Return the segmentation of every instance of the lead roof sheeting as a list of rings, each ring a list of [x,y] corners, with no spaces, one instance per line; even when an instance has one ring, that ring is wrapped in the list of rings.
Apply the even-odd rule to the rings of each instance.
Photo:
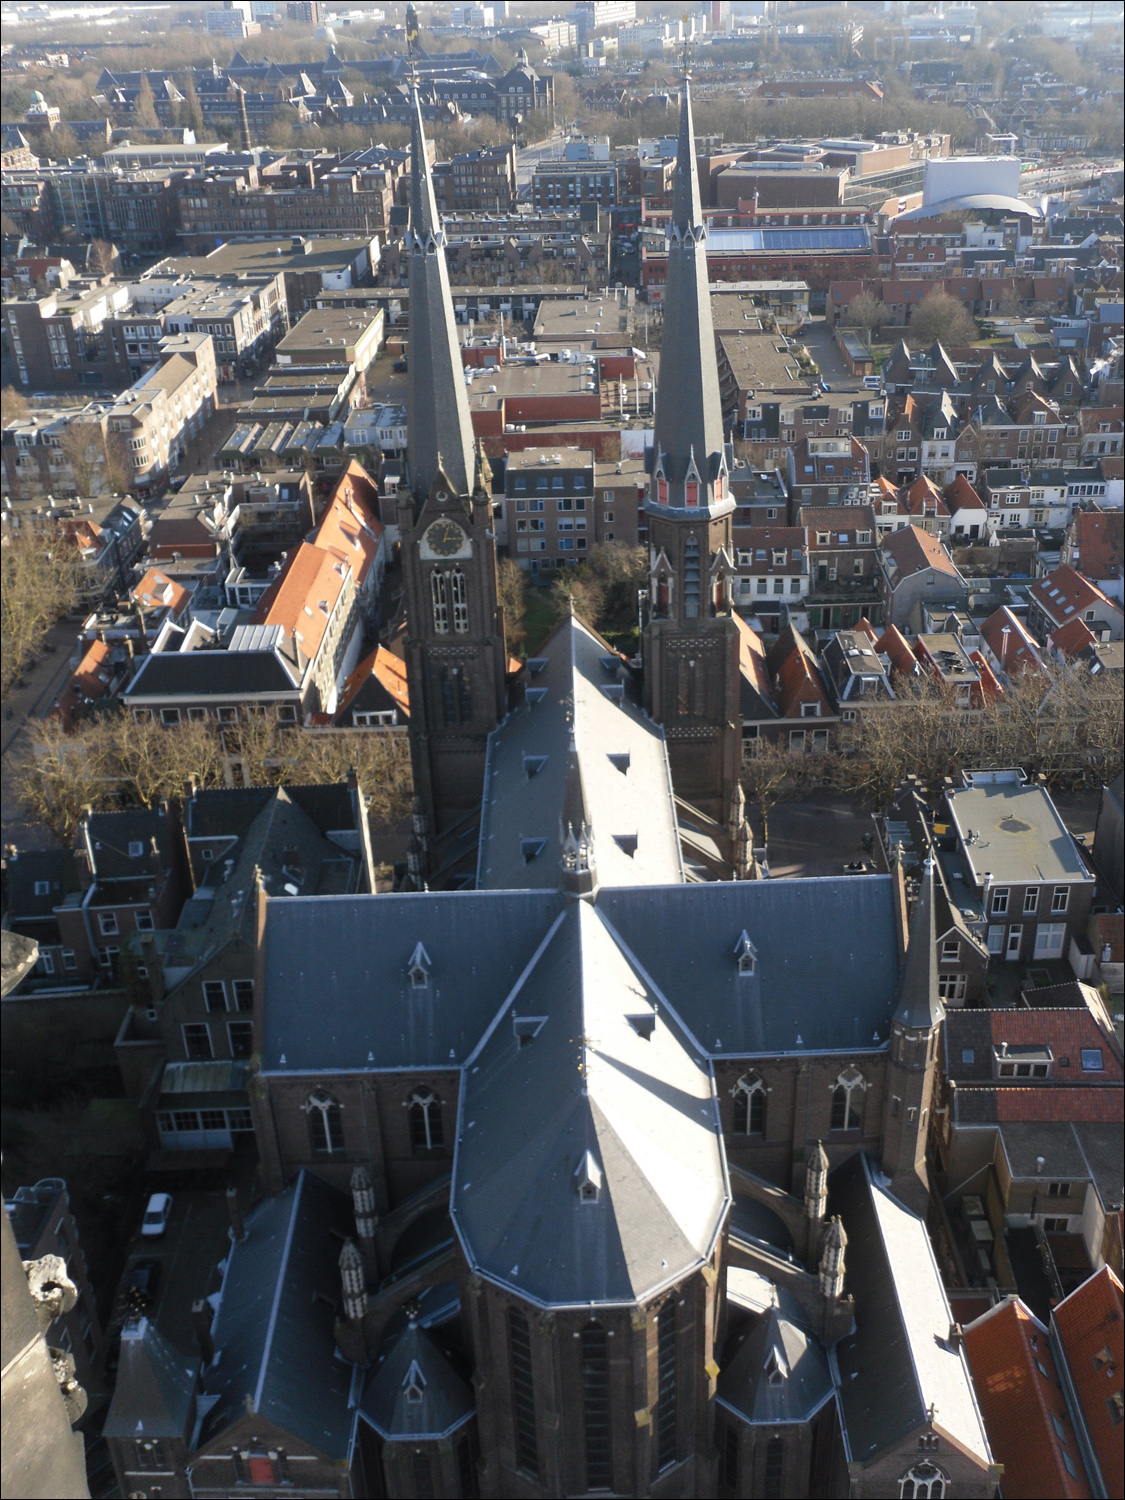
[[[790,1294],[779,1292],[780,1305],[768,1308],[720,1375],[717,1391],[718,1399],[751,1425],[808,1421],[834,1392],[828,1359],[822,1344],[803,1327],[803,1319]],[[776,1378],[770,1380],[771,1368]]]
[[[233,1245],[214,1333],[220,1361],[206,1372],[205,1386],[220,1399],[205,1421],[201,1441],[209,1442],[242,1413],[248,1393],[263,1417],[331,1459],[346,1459],[352,1420],[348,1402],[353,1366],[337,1357],[334,1330],[339,1283],[338,1259],[342,1240],[354,1230],[350,1197],[303,1171],[294,1184],[277,1197],[267,1200],[247,1222],[247,1238]]]
[[[864,1463],[927,1423],[927,1408],[935,1406],[935,1426],[964,1451],[986,1465],[991,1458],[963,1355],[948,1343],[951,1315],[923,1221],[904,1207],[882,1186],[870,1157],[858,1152],[830,1177],[829,1211],[841,1215],[847,1236],[846,1289],[855,1299],[855,1330],[834,1347],[839,1373],[839,1397],[852,1460]]]
[[[556,1305],[633,1302],[688,1272],[708,1255],[730,1203],[707,1068],[670,1020],[659,1016],[650,1039],[644,1041],[626,1017],[652,1012],[653,996],[621,952],[591,904],[574,902],[520,989],[517,1013],[547,1018],[532,1042],[521,1046],[505,1013],[466,1076],[460,1109],[453,1206],[470,1261],[489,1276],[540,1302]],[[596,1202],[580,1200],[577,1173],[587,1151],[603,1177]]]
[[[561,896],[551,892],[455,893],[287,898],[268,902],[265,933],[264,1070],[353,1071],[372,1053],[368,1066],[383,1068],[459,1066],[474,1048],[560,910]],[[427,985],[415,988],[407,971],[420,942],[431,964]],[[318,996],[315,1008],[306,1003],[309,994]]]
[[[490,738],[480,844],[479,889],[557,888],[569,739],[573,732],[594,843],[594,861],[600,886],[678,883],[683,879],[670,778],[662,733],[632,700],[628,682],[620,699],[609,699],[602,688],[618,683],[627,670],[621,662],[608,672],[602,659],[618,661],[611,649],[575,617],[567,617],[538,653],[548,664],[528,681],[531,687],[547,689],[543,700],[520,706]],[[546,839],[543,851],[528,863],[521,849],[525,839]],[[637,837],[636,853],[630,857],[615,841],[615,836]],[[627,771],[621,772],[608,757],[625,754],[630,759]],[[547,758],[534,775],[528,776],[526,758]]]
[[[126,695],[129,701],[174,696],[240,697],[257,693],[296,693],[298,685],[273,651],[244,651],[234,652],[208,651],[156,653],[146,658]]]
[[[875,1048],[886,1042],[899,972],[890,876],[723,883],[632,891],[602,891],[598,907],[696,1038],[713,1056]],[[745,929],[758,955],[753,976],[740,975],[733,950]]]

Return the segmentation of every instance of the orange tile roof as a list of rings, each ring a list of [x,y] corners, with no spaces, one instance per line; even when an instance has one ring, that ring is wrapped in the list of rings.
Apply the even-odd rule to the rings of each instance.
[[[995,1090],[996,1118],[1001,1123],[1036,1123],[1059,1122],[1125,1124],[1125,1091],[1116,1087],[1095,1087],[1085,1084],[1080,1086],[1030,1087],[1002,1087]]]
[[[114,648],[110,643],[96,639],[87,648],[74,673],[65,686],[51,712],[51,716],[60,719],[68,729],[73,726],[75,712],[82,699],[98,700],[109,692],[113,674],[109,665]]]
[[[150,568],[130,593],[130,597],[148,608],[169,607],[174,618],[178,618],[191,597],[190,593],[179,581],[171,579],[156,568]]]
[[[918,669],[917,659],[911,647],[897,627],[892,625],[887,628],[877,641],[875,647],[877,654],[886,655],[890,661],[892,672],[908,676],[915,675]]]
[[[981,627],[981,634],[1004,671],[1013,676],[1019,671],[1041,667],[1040,646],[1022,621],[1006,606],[1002,606],[991,614]],[[1003,633],[1006,629],[1008,633],[1006,640]]]
[[[346,680],[336,713],[337,719],[345,713],[360,690],[373,674],[396,703],[405,716],[409,718],[409,691],[405,661],[381,645],[360,661]]]
[[[962,509],[980,510],[984,512],[987,508],[968,479],[963,475],[957,475],[944,492],[948,508],[951,514]]]
[[[1103,1267],[1055,1307],[1055,1324],[1087,1430],[1108,1495],[1121,1495],[1125,1487],[1125,1458],[1120,1418],[1125,1360],[1122,1283],[1109,1267]]]
[[[877,642],[879,633],[870,620],[865,615],[856,624],[853,628],[855,632],[866,635],[873,645]]]
[[[1062,1083],[1089,1084],[1094,1077],[1099,1082],[1122,1082],[1125,1077],[1116,1037],[1102,1028],[1093,1014],[1087,1009],[1070,1008],[1063,1010],[994,1010],[990,1012],[993,1044],[1005,1042],[1012,1046],[1049,1045],[1055,1057],[1055,1077]],[[1083,1070],[1081,1063],[1082,1048],[1100,1048],[1105,1071],[1093,1075]]]
[[[1106,512],[1076,512],[1074,519],[1074,546],[1077,551],[1076,563],[1084,575],[1091,579],[1117,579],[1121,577],[1125,531],[1125,513],[1120,511]]]
[[[754,629],[735,612],[733,616],[739,631],[739,669],[755,689],[767,702],[772,702],[773,698],[763,641]]]
[[[1061,626],[1090,608],[1097,610],[1107,619],[1121,612],[1120,607],[1106,596],[1103,591],[1070,564],[1063,564],[1034,584],[1029,592],[1041,609]]]
[[[1052,645],[1065,656],[1074,656],[1095,642],[1095,636],[1083,620],[1074,618],[1052,632],[1050,638]]]
[[[1048,1495],[1065,1500],[1081,1500],[1091,1494],[1085,1475],[1078,1444],[1060,1384],[1046,1329],[1017,1297],[1006,1299],[964,1329],[964,1345],[993,1457],[1004,1465],[1003,1490],[1008,1500],[1035,1500]],[[1077,1475],[1067,1469],[1062,1453],[1066,1452]]]
[[[823,686],[813,653],[801,636],[793,629],[788,643],[783,635],[770,654],[771,660],[775,665],[777,684],[777,700],[783,718],[800,718],[800,705],[804,703],[819,703],[823,715],[831,716],[832,710]],[[781,645],[782,651],[774,654]]]
[[[980,692],[982,697],[992,701],[997,701],[1005,696],[1004,689],[986,659],[980,651],[974,650],[969,653],[969,659],[977,669],[980,677]]]
[[[906,496],[909,512],[915,515],[925,515],[948,516],[949,512],[939,489],[927,476],[922,475],[907,489]]]

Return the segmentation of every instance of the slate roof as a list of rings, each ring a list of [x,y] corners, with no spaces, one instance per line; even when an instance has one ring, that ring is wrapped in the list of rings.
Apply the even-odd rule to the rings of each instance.
[[[802,1313],[792,1296],[782,1289],[774,1289],[774,1304],[764,1312],[720,1374],[717,1390],[717,1402],[751,1425],[767,1426],[775,1423],[808,1422],[834,1393],[828,1358],[819,1340],[806,1329]]]
[[[352,1417],[348,1402],[354,1367],[337,1357],[334,1324],[339,1285],[339,1244],[355,1228],[350,1197],[302,1170],[293,1184],[265,1202],[246,1220],[247,1237],[231,1246],[213,1336],[221,1357],[205,1373],[205,1389],[219,1398],[202,1423],[201,1446],[217,1438],[243,1411],[246,1396],[252,1399],[256,1412],[332,1460],[348,1459]]]
[[[477,889],[557,888],[564,827],[563,808],[569,748],[576,750],[593,841],[598,881],[602,886],[681,883],[683,876],[671,778],[662,731],[640,708],[627,668],[610,646],[574,616],[566,616],[531,661],[526,700],[490,735],[480,834]]]
[[[151,863],[152,840],[156,841],[162,869],[167,869],[170,852],[169,820],[160,810],[143,808],[90,813],[84,819],[81,827],[97,881],[139,880],[152,882],[153,874]],[[135,854],[130,851],[138,845],[141,849]]]
[[[911,920],[906,958],[899,980],[894,1021],[909,1029],[929,1030],[942,1020],[945,1009],[938,993],[937,937],[934,863],[929,859],[924,866],[919,894]]]
[[[14,920],[52,916],[55,907],[62,904],[68,894],[80,888],[74,854],[70,849],[24,850],[8,856],[6,876],[7,890],[7,906]],[[48,885],[47,893],[36,894],[36,884]]]
[[[218,697],[238,699],[270,694],[292,696],[299,691],[300,679],[295,667],[289,668],[276,651],[221,651],[156,652],[145,658],[124,696],[130,704],[142,705],[145,699]]]
[[[410,483],[415,499],[427,496],[440,467],[451,485],[455,497],[465,497],[474,491],[476,470],[473,430],[453,312],[445,254],[445,237],[436,205],[431,170],[427,156],[417,87],[411,89],[411,185],[409,255],[411,350],[408,372],[408,451]]]
[[[431,1335],[411,1320],[370,1376],[358,1411],[384,1439],[443,1439],[475,1414],[475,1399],[471,1388],[452,1366]],[[421,1399],[408,1400],[407,1389],[421,1390]]]
[[[142,1317],[137,1323],[128,1325],[122,1330],[119,1363],[114,1393],[102,1435],[108,1438],[143,1439],[189,1437],[189,1421],[194,1405],[196,1385],[201,1362],[198,1355],[187,1355],[175,1349],[148,1319]]]
[[[722,1229],[730,1199],[710,1070],[622,951],[594,906],[582,900],[568,905],[468,1064],[460,1100],[451,1212],[471,1268],[543,1305],[626,1304],[642,1300],[706,1262]],[[511,1014],[543,1024],[524,1045],[509,1020]],[[597,1188],[588,1202],[579,1189],[586,1164]]]
[[[1003,1491],[1012,1500],[1030,1500],[1048,1494],[1067,1500],[1082,1500],[1092,1494],[1082,1468],[1078,1444],[1062,1392],[1046,1329],[1020,1299],[1010,1296],[964,1328],[964,1343],[991,1448],[998,1463],[1004,1464]],[[1079,1477],[1074,1477],[1063,1462],[1062,1443]]]
[[[884,1188],[870,1157],[859,1152],[832,1173],[829,1182],[829,1213],[841,1215],[847,1236],[846,1288],[855,1300],[855,1330],[835,1345],[832,1354],[838,1373],[838,1390],[848,1462],[866,1462],[925,1426],[930,1405],[937,1409],[932,1429],[983,1466],[992,1460],[964,1355],[948,1342],[951,1314],[925,1225]]]
[[[707,272],[707,231],[703,222],[689,84],[685,77],[681,92],[678,144],[669,232],[664,307],[664,348],[677,351],[675,360],[663,360],[657,390],[654,429],[654,455],[662,456],[671,506],[682,507],[686,504],[683,486],[693,460],[705,488],[701,502],[712,496],[711,486],[723,462],[722,407]],[[733,509],[733,501],[718,501],[722,510]],[[651,493],[645,504],[656,505]],[[708,513],[701,504],[700,515]]]

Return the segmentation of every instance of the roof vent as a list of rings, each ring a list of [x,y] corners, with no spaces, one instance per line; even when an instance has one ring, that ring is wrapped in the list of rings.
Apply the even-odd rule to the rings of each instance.
[[[543,1016],[512,1016],[513,1032],[521,1048],[530,1044],[538,1035],[545,1024],[547,1018]]]
[[[521,838],[520,844],[521,854],[525,864],[529,864],[545,849],[547,841],[545,838]]]
[[[613,841],[628,857],[633,858],[638,846],[638,836],[634,834],[613,835]]]
[[[612,765],[620,772],[624,775],[630,770],[631,758],[630,752],[626,751],[619,753],[610,753],[607,757]]]
[[[640,1038],[647,1041],[651,1039],[655,1029],[656,1019],[656,1011],[627,1015],[626,1020]]]
[[[547,755],[533,755],[523,754],[523,768],[528,781],[536,776],[544,767],[548,759]]]
[[[420,1404],[424,1399],[426,1380],[417,1362],[413,1360],[403,1381],[403,1389],[405,1393],[405,1398],[408,1404]]]

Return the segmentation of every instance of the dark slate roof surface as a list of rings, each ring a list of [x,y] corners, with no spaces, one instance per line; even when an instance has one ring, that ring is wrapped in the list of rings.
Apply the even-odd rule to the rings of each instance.
[[[719,1376],[718,1401],[749,1423],[767,1425],[780,1422],[807,1422],[833,1393],[833,1384],[827,1356],[819,1340],[807,1331],[802,1313],[791,1295],[782,1290],[774,1292],[778,1304],[767,1309]]]
[[[206,1371],[205,1387],[220,1398],[204,1422],[200,1441],[209,1442],[242,1413],[247,1395],[261,1415],[330,1459],[347,1459],[352,1421],[348,1401],[354,1367],[337,1357],[334,1326],[339,1287],[338,1258],[342,1241],[354,1228],[350,1197],[302,1170],[294,1183],[278,1196],[266,1200],[247,1221],[247,1237],[232,1246],[213,1333],[220,1360]]]
[[[144,660],[126,695],[129,700],[139,702],[146,698],[182,696],[237,697],[268,693],[294,694],[299,687],[277,654],[265,651],[192,651],[155,653]]]
[[[148,1319],[144,1318],[122,1330],[119,1364],[114,1394],[102,1436],[132,1439],[191,1437],[187,1430],[200,1364],[199,1356],[184,1354],[169,1344]]]
[[[371,1375],[359,1411],[384,1439],[419,1438],[442,1439],[476,1412],[473,1392],[437,1346],[433,1337],[411,1320]],[[406,1392],[412,1383],[423,1391],[421,1401],[408,1401]]]

